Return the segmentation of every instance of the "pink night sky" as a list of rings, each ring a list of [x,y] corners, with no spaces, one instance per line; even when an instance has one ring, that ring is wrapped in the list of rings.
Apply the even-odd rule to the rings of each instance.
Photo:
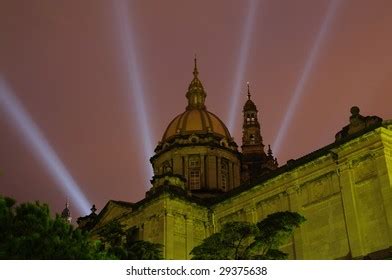
[[[179,0],[157,1],[30,1],[8,0],[0,3],[0,75],[30,115],[89,201],[101,209],[109,199],[135,202],[143,198],[150,185],[147,173],[150,167],[149,158],[170,121],[186,107],[185,93],[192,78],[194,53],[198,58],[199,76],[207,93],[206,103],[208,110],[216,114],[227,124],[231,114],[235,114],[235,122],[230,132],[240,147],[241,141],[242,107],[246,99],[246,82],[250,81],[252,98],[258,107],[264,144],[271,144],[281,166],[289,159],[295,159],[333,142],[335,133],[348,123],[350,106],[360,106],[362,115],[377,115],[385,119],[391,119],[392,89],[392,0],[317,0],[183,1]],[[53,212],[61,212],[67,196],[41,159],[36,156],[29,139],[22,137],[4,106],[0,107],[0,194],[16,198],[18,202],[38,200],[49,203]],[[74,219],[82,215],[71,199],[71,211]],[[279,130],[284,136],[279,150],[274,146]],[[148,133],[153,146],[148,155],[144,145]],[[287,122],[283,121],[290,107],[294,109]],[[237,94],[238,102],[232,97]]]

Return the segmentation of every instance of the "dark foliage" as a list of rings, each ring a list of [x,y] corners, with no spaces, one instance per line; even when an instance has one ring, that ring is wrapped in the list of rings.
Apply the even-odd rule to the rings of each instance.
[[[204,240],[200,245],[195,247],[191,252],[193,259],[227,259],[231,260],[246,259],[287,259],[287,254],[279,250],[279,247],[283,245],[292,234],[294,230],[304,222],[305,218],[298,213],[285,211],[287,212],[278,212],[270,215],[255,225],[245,222],[232,222],[224,224],[220,232],[214,234]]]
[[[92,241],[86,232],[74,228],[59,216],[52,218],[49,211],[48,205],[37,202],[33,203],[24,203],[19,205],[15,205],[15,200],[5,197],[0,196],[0,259],[105,259],[113,257],[103,250],[99,241]]]

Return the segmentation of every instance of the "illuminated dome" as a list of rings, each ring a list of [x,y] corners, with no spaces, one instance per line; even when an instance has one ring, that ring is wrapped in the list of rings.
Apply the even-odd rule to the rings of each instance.
[[[217,116],[206,109],[205,100],[207,95],[201,82],[198,77],[197,63],[195,58],[193,77],[186,93],[188,103],[185,111],[174,118],[167,127],[161,140],[156,147],[154,156],[150,158],[154,173],[151,183],[153,187],[148,193],[154,193],[160,186],[172,185],[186,190],[188,195],[194,195],[200,198],[215,196],[228,191],[240,185],[240,177],[241,155],[238,151],[238,147],[225,125]]]
[[[224,123],[217,116],[206,109],[205,103],[205,99],[207,95],[201,82],[198,77],[199,73],[197,67],[196,58],[193,74],[193,78],[188,88],[186,95],[188,102],[185,112],[178,115],[172,120],[165,131],[161,140],[156,147],[155,152],[159,153],[171,148],[171,147],[181,145],[200,144],[214,146],[219,145],[237,152],[237,146]]]
[[[163,142],[169,140],[177,135],[203,134],[212,133],[218,136],[224,137],[228,140],[232,139],[231,138],[230,134],[224,123],[214,114],[210,112],[205,109],[190,109],[192,110],[187,110],[173,119],[167,128],[163,136],[162,140]]]

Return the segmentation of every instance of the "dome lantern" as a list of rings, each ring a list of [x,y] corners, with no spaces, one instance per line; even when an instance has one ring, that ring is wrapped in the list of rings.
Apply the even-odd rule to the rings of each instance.
[[[197,60],[196,55],[194,59],[194,64],[193,79],[190,84],[187,91],[186,96],[188,100],[188,105],[186,109],[188,110],[197,109],[206,109],[205,103],[206,93],[201,82],[198,77]]]

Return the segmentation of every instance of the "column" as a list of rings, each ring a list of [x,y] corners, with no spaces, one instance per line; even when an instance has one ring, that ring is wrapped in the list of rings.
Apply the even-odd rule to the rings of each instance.
[[[185,216],[186,232],[186,258],[189,259],[191,258],[190,253],[194,246],[194,234],[193,221],[189,216]]]
[[[174,259],[174,216],[166,210],[165,213],[165,245],[164,243],[165,249],[165,259]]]
[[[217,170],[216,174],[217,178],[217,187],[220,191],[221,187],[221,157],[217,157]]]
[[[207,177],[208,183],[209,190],[210,189],[216,189],[217,185],[216,178],[216,157],[214,156],[208,155],[210,156],[207,156],[207,172],[208,179]]]
[[[230,190],[234,188],[234,184],[233,167],[233,163],[229,161],[228,168],[229,166],[228,175],[229,184],[228,186],[228,190]]]
[[[346,162],[346,163],[339,165],[340,186],[345,219],[347,231],[347,235],[352,258],[359,257],[364,255],[361,232],[358,217],[355,200],[354,184],[352,178],[350,163]]]
[[[200,155],[200,185],[203,190],[206,186],[205,165],[205,155]]]
[[[293,238],[293,243],[294,259],[295,259],[299,260],[304,259],[304,246],[302,230],[302,225],[294,231]],[[286,192],[289,198],[289,207],[290,211],[300,213],[301,207],[302,207],[299,195],[299,188],[295,186],[294,186],[287,189]]]
[[[392,167],[392,151],[387,150],[384,146],[378,150],[374,152],[374,159],[377,171],[378,184],[381,192],[384,209],[386,223],[388,234],[388,239],[390,240],[385,240],[386,246],[392,244],[392,182],[392,178],[389,177],[392,172],[389,172],[388,168],[391,169]]]
[[[187,154],[184,158],[184,176],[186,179],[187,180],[186,185],[186,190],[189,190],[190,189],[189,184],[189,180],[188,175],[189,177],[188,170],[188,166],[189,160],[188,162],[188,158]]]

